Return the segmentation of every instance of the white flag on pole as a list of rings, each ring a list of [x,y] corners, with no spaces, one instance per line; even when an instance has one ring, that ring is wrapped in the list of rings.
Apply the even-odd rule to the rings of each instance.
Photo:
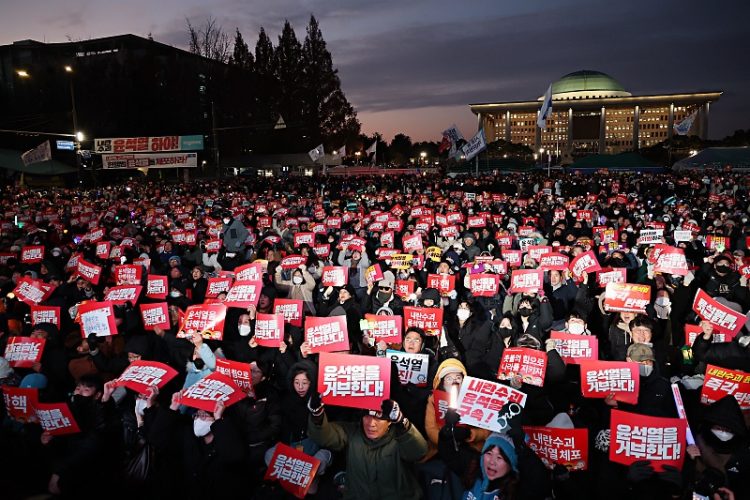
[[[688,135],[689,132],[697,115],[698,110],[696,110],[688,116],[683,119],[679,124],[675,124],[673,128],[675,133],[679,135]]]
[[[377,145],[377,139],[376,139],[371,146],[366,149],[365,153],[368,155],[375,153],[376,153]]]
[[[28,150],[20,156],[25,167],[31,164],[49,160],[51,159],[51,147],[50,142],[51,141],[47,140],[35,148]]]
[[[466,160],[470,160],[486,148],[486,141],[483,129],[482,129],[477,132],[477,134],[473,137],[463,146],[462,146],[461,150]]]
[[[320,144],[319,146],[309,151],[309,155],[313,162],[317,161],[320,158],[324,156],[324,148],[323,144]]]
[[[344,158],[346,155],[346,147],[345,145],[341,147],[341,148],[337,150],[339,157]]]
[[[540,129],[546,130],[546,120],[548,116],[552,110],[552,85],[550,84],[544,96],[541,109],[539,115],[537,119],[537,124]]]

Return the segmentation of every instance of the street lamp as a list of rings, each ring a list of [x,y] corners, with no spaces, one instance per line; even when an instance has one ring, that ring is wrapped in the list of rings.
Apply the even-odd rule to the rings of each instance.
[[[73,130],[76,141],[75,147],[76,159],[76,165],[79,179],[80,181],[81,157],[81,143],[85,138],[83,133],[79,130],[78,125],[77,116],[75,95],[73,79],[74,75],[73,67],[70,65],[64,65],[63,68],[65,72],[69,75],[68,81],[70,94]]]
[[[30,74],[25,70],[16,70],[16,74],[20,77],[22,78],[26,78],[30,77]]]
[[[66,65],[65,64],[64,69],[67,73],[72,73],[73,71],[73,70],[72,66],[68,65]]]
[[[75,134],[76,139],[78,142],[82,142],[85,140],[85,136],[83,132],[79,131],[78,130]]]
[[[356,159],[356,164],[359,165],[359,160],[361,153],[360,151],[356,151],[355,153]]]

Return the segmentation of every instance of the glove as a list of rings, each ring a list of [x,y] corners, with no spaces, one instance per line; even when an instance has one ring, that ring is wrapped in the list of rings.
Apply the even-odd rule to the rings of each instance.
[[[627,477],[628,481],[633,482],[639,482],[644,481],[650,478],[654,474],[654,470],[649,461],[643,460],[632,463],[629,468],[627,473]]]
[[[445,417],[445,426],[455,426],[460,420],[460,416],[455,409],[447,409]]]
[[[94,333],[90,333],[87,338],[86,341],[88,345],[90,352],[95,352],[98,348],[98,339],[96,334]]]
[[[314,391],[311,395],[308,401],[307,405],[308,409],[314,417],[318,417],[322,416],[324,409],[324,405],[318,392]]]
[[[555,339],[550,339],[545,340],[545,351],[548,352],[552,350],[556,349],[556,344]]]
[[[456,290],[452,290],[448,295],[448,296],[451,300],[455,300],[457,298],[457,294]]]
[[[404,417],[397,402],[391,399],[387,399],[382,402],[381,408],[382,416],[386,419],[393,423],[400,424],[404,421]]]
[[[676,468],[672,466],[665,465],[662,472],[656,474],[662,480],[672,485],[681,490],[683,481],[682,475],[680,471]]]
[[[522,407],[516,403],[507,402],[498,413],[498,420],[507,424],[506,431],[507,435],[512,438],[515,442],[518,440],[523,441],[524,433],[523,431],[521,417]]]

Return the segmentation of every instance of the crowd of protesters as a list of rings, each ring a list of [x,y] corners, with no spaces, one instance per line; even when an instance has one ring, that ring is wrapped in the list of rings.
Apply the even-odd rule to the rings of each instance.
[[[312,498],[402,499],[689,498],[750,498],[750,437],[747,424],[750,401],[739,392],[708,403],[700,398],[707,365],[750,374],[750,332],[744,321],[740,333],[720,337],[716,321],[696,315],[692,302],[699,291],[744,317],[750,309],[750,291],[747,286],[750,197],[748,176],[718,171],[689,174],[511,174],[499,177],[442,179],[423,177],[235,179],[169,185],[134,181],[90,190],[3,187],[0,202],[0,291],[0,355],[11,337],[44,338],[41,360],[23,369],[0,357],[0,386],[36,389],[39,403],[66,402],[81,432],[57,436],[44,431],[34,419],[11,418],[5,404],[0,411],[0,498],[19,498],[45,493],[63,497],[223,498],[227,495],[255,498],[286,498],[290,494],[263,478],[277,443],[287,444],[321,461],[308,495]],[[253,338],[257,313],[270,313],[279,298],[301,299],[305,317],[345,316],[350,354],[383,357],[387,349],[429,355],[427,383],[404,383],[396,377],[379,411],[364,411],[324,403],[318,387],[318,354],[312,354],[302,327],[286,324],[280,348],[263,347]],[[676,381],[695,444],[681,443],[682,467],[663,466],[644,459],[627,466],[610,459],[610,415],[615,409],[651,417],[678,418],[680,412],[670,385]],[[150,275],[168,276],[169,328],[145,329],[138,306],[161,300],[145,297],[113,307],[117,335],[82,334],[77,309],[100,300],[115,283],[114,267],[134,263],[143,266],[142,285]],[[583,397],[578,365],[562,359],[551,331],[597,338],[596,360],[637,362],[640,381],[637,401]],[[221,341],[195,332],[179,336],[181,315],[190,305],[221,301],[226,294],[208,298],[208,278],[231,275],[238,266],[263,261],[263,286],[256,306],[228,308]],[[501,383],[527,394],[524,407],[513,413],[503,407],[509,423],[502,433],[462,423],[458,410],[449,409],[443,419],[436,417],[435,390],[454,391],[467,376]],[[221,357],[251,365],[252,388],[235,404],[197,411],[181,404],[181,392],[214,372]],[[588,430],[588,456],[585,469],[565,462],[545,463],[534,451],[525,428],[529,426]],[[528,250],[529,241],[571,258],[592,251],[601,270],[576,274],[568,269],[545,270],[541,288],[511,294],[511,271],[541,266]],[[368,314],[403,316],[405,306],[443,309],[443,323],[435,332],[404,324],[402,342],[390,345],[371,336],[361,320]],[[608,310],[597,274],[624,268],[627,283],[650,285],[649,302],[641,312]],[[547,365],[542,386],[517,377],[496,380],[504,349],[520,346],[546,353]],[[139,394],[114,382],[131,362],[160,361],[179,373],[166,386]],[[498,273],[493,263],[520,249],[523,257],[500,274],[497,294],[473,296],[470,275]],[[689,271],[672,274],[658,271],[651,256],[657,245],[682,249]],[[43,301],[33,305],[13,293],[24,279],[51,286]],[[60,307],[59,324],[32,322],[30,305]],[[349,276],[345,287],[322,286],[322,269],[342,265]],[[96,284],[81,275],[70,259],[84,259],[103,270]],[[429,288],[428,275],[455,276],[453,290]],[[27,247],[43,247],[40,261],[24,262],[20,254]],[[292,270],[279,265],[289,255],[302,255],[305,260]],[[394,260],[389,248],[414,255],[408,266]],[[423,243],[411,252],[403,250],[403,242],[418,234]],[[313,231],[315,241],[295,246],[295,234]],[[642,242],[642,231],[660,228],[659,241]],[[377,281],[367,280],[368,268],[377,263],[382,272]],[[692,345],[686,341],[685,329],[700,328]],[[100,242],[111,242],[106,255],[96,251]],[[411,281],[408,294],[398,286]]]

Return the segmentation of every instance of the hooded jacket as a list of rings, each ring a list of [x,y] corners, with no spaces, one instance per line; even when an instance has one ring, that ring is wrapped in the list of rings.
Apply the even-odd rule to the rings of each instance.
[[[317,380],[317,369],[314,363],[308,360],[303,360],[292,365],[288,373],[286,388],[287,390],[283,397],[281,402],[282,414],[282,422],[280,440],[286,444],[295,443],[303,440],[308,437],[308,413],[307,402]],[[304,371],[311,384],[310,388],[304,397],[300,397],[294,389],[294,383],[295,373],[301,370]]]
[[[439,439],[440,426],[436,418],[434,404],[434,396],[431,394],[428,398],[425,410],[425,429],[427,434],[429,449],[423,461],[427,461],[437,453],[437,447]],[[444,368],[452,367],[458,369],[466,378],[467,374],[466,367],[457,359],[450,358],[445,360],[439,365],[433,380],[433,390],[439,389],[442,381],[440,375]],[[466,443],[479,452],[482,448],[485,440],[490,432],[481,428],[470,427],[470,435]]]

